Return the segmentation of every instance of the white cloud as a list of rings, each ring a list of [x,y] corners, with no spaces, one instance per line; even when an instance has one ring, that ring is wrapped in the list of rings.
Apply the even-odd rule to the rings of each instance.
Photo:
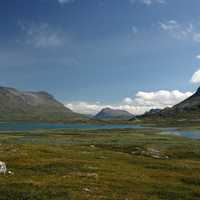
[[[123,100],[124,104],[128,104],[128,105],[132,103],[134,101],[129,97],[127,97]]]
[[[76,112],[87,114],[95,114],[105,107],[109,107],[115,109],[122,109],[134,114],[142,114],[147,111],[151,109],[160,108],[170,107],[182,101],[192,95],[192,93],[190,92],[181,92],[177,90],[169,91],[163,90],[159,90],[161,91],[149,92],[143,92],[141,91],[136,94],[133,98],[128,97],[124,98],[124,99],[121,103],[109,105],[107,104],[102,104],[98,102],[96,103],[82,102],[74,102],[66,103],[65,105]]]
[[[190,81],[191,83],[195,84],[200,83],[200,69],[196,71],[193,75]]]
[[[47,23],[31,24],[24,23],[20,21],[19,24],[20,27],[24,35],[25,39],[25,43],[32,46],[36,48],[42,48],[57,47],[62,46],[64,42],[64,38],[63,40],[62,35],[59,31],[56,30],[53,30]]]
[[[191,23],[187,24],[182,24],[178,22],[175,20],[171,20],[164,22],[160,22],[159,25],[161,29],[162,30],[169,33],[171,36],[177,39],[182,39],[187,38],[193,40],[195,42],[200,42],[200,33],[198,30],[197,32],[197,27],[195,27],[195,25]]]
[[[76,0],[59,0],[57,1],[61,4],[70,3],[72,3]]]
[[[200,59],[200,54],[199,54],[195,57],[198,59]]]
[[[65,106],[76,112],[82,113],[85,114],[94,114],[98,112],[99,111],[105,107],[103,106],[107,107],[107,105],[102,105],[98,102],[92,103],[81,101],[76,101],[78,102],[74,102],[66,103]]]
[[[129,0],[131,4],[137,3],[141,3],[148,6],[154,4],[164,4],[167,2],[164,0]],[[64,4],[71,3],[75,2],[75,0],[57,0],[60,4]],[[104,3],[102,2],[100,1],[100,3]]]
[[[167,2],[164,0],[129,0],[131,4],[137,3],[141,3],[148,6],[154,4],[164,4]],[[75,2],[75,0],[57,0],[60,4],[64,4],[71,3]],[[104,3],[102,2],[100,1],[100,3]]]
[[[140,105],[150,106],[159,108],[170,107],[183,100],[187,98],[193,94],[190,92],[188,92],[184,93],[177,90],[170,91],[164,90],[159,90],[161,91],[151,92],[139,92],[136,94],[135,103],[135,104]]]
[[[194,29],[192,24],[187,25],[183,25],[174,20],[170,20],[166,22],[163,22],[159,23],[162,30],[167,32],[173,36],[174,37],[180,39],[184,38],[188,36],[194,36],[195,34],[194,30],[192,29]]]
[[[154,4],[164,4],[167,2],[164,0],[130,0],[130,3],[134,4],[135,3],[141,3],[148,6]]]

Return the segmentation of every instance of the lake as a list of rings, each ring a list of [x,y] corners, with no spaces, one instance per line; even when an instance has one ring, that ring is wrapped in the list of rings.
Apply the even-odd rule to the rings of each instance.
[[[70,123],[66,124],[60,123],[40,123],[22,122],[18,122],[14,123],[8,122],[4,122],[0,123],[0,131],[25,131],[37,129],[136,129],[140,129],[155,128],[153,127],[149,127],[141,125],[127,124],[105,124],[107,125],[99,124],[80,124]],[[160,129],[161,133],[164,134],[169,134],[181,136],[190,138],[195,139],[200,139],[200,130],[179,130],[175,128],[158,128],[156,129]]]
[[[5,123],[0,123],[0,131],[23,131],[37,129],[122,129],[141,128],[145,128],[145,127],[140,125],[118,124],[108,124],[104,125],[100,124],[85,124],[71,123],[67,124],[61,123],[36,123],[24,122],[20,122],[12,123],[9,122]]]

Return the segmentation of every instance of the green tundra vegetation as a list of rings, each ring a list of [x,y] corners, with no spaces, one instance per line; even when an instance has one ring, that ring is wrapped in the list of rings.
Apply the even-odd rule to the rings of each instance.
[[[0,160],[6,163],[8,169],[8,173],[0,175],[0,200],[84,200],[173,200],[200,200],[200,141],[176,136],[172,136],[160,133],[159,129],[144,129],[102,130],[62,130],[38,130],[22,132],[1,132],[0,143]]]

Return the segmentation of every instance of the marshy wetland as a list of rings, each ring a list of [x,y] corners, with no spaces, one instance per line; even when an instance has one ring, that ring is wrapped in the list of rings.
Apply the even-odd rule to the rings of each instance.
[[[166,132],[156,128],[136,129],[40,129],[21,131],[1,131],[0,144],[0,160],[5,162],[10,173],[0,175],[0,200],[8,200],[12,199],[25,200],[68,200],[88,200],[90,199],[103,200],[169,200],[173,199],[180,200],[196,200],[200,199],[200,140],[172,135],[166,134]]]

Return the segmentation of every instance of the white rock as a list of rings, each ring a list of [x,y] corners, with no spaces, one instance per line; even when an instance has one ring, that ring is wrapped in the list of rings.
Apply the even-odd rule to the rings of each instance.
[[[4,173],[4,175],[7,171],[6,164],[4,162],[0,161],[0,173]]]
[[[86,192],[90,192],[90,189],[86,188],[82,189]]]
[[[10,175],[14,175],[14,173],[13,172],[9,170],[8,173]]]

